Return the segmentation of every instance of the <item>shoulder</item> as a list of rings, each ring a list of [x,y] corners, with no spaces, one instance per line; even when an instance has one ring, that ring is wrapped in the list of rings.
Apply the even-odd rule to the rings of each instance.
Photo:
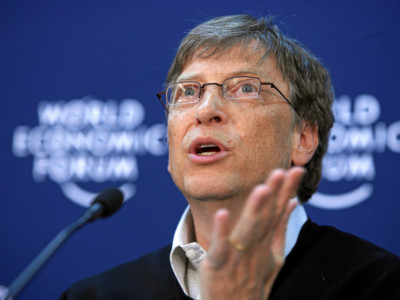
[[[75,299],[157,299],[161,298],[166,299],[179,299],[176,295],[180,293],[180,289],[172,272],[169,262],[169,255],[171,247],[170,245],[153,252],[149,253],[133,261],[121,265],[76,283],[62,295],[60,299],[68,300]]]
[[[378,268],[386,263],[391,263],[393,267],[400,267],[400,258],[394,254],[376,245],[354,235],[339,230],[330,226],[319,226],[314,223],[308,223],[309,230],[314,237],[313,241],[310,242],[310,250],[325,260],[329,257],[329,261],[333,261],[333,264],[343,263],[350,267],[358,267],[361,265],[367,265],[372,266],[376,262]]]
[[[323,296],[327,299],[339,299],[348,296],[355,298],[372,299],[393,299],[400,294],[400,258],[394,254],[387,251],[363,239],[329,226],[320,226],[309,221],[304,225],[297,242],[278,278],[277,290],[288,290],[288,286],[297,293],[304,293],[311,299],[317,299]]]

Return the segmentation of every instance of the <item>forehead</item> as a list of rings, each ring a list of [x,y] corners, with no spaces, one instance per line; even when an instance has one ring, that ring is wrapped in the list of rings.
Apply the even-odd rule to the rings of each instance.
[[[214,49],[206,51],[204,49],[200,49],[195,52],[191,59],[184,64],[182,71],[176,81],[189,80],[201,80],[201,78],[207,75],[211,75],[218,77],[242,75],[251,75],[266,79],[270,77],[271,73],[277,72],[277,66],[275,62],[275,58],[273,54],[267,54],[266,48],[261,48],[251,44],[245,47],[239,44],[229,48],[230,49]]]

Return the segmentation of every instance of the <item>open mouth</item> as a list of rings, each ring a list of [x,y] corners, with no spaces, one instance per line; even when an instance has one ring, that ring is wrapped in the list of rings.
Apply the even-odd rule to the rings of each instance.
[[[200,146],[196,148],[196,154],[200,156],[210,156],[215,154],[221,151],[221,149],[217,146],[214,144],[203,144],[205,145],[200,145]]]

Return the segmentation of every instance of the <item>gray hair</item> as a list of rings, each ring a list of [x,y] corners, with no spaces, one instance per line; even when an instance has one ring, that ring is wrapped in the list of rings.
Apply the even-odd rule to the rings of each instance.
[[[297,126],[301,126],[301,120],[310,125],[318,126],[318,132],[319,144],[312,159],[305,166],[307,172],[297,192],[299,199],[305,203],[312,195],[316,191],[321,178],[323,157],[327,150],[329,138],[329,132],[333,124],[334,119],[331,108],[334,96],[330,78],[329,72],[314,55],[297,41],[284,35],[273,22],[272,18],[262,18],[258,19],[248,15],[235,15],[231,16],[218,17],[199,25],[190,31],[182,41],[168,74],[166,82],[167,85],[174,83],[183,70],[184,65],[196,55],[200,57],[205,55],[209,56],[227,51],[237,45],[241,45],[246,50],[251,41],[257,41],[255,50],[261,49],[265,50],[262,60],[271,54],[276,57],[279,69],[290,88],[290,94],[289,98],[298,115]]]

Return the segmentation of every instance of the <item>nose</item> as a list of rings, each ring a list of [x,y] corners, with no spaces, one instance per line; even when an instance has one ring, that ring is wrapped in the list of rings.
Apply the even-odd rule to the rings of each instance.
[[[210,85],[205,88],[204,89],[202,97],[197,107],[196,112],[196,120],[197,124],[221,124],[227,121],[227,109],[224,97],[223,97],[221,88],[215,85],[210,87]]]

